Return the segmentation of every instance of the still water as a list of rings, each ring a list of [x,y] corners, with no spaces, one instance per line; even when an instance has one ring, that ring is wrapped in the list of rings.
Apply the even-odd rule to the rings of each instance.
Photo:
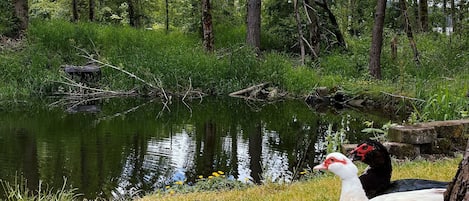
[[[0,179],[13,182],[16,176],[26,178],[29,189],[37,189],[39,182],[55,189],[60,189],[66,177],[67,185],[78,189],[77,193],[82,193],[84,198],[93,199],[98,197],[107,198],[123,195],[148,192],[165,186],[176,181],[194,181],[200,175],[208,176],[214,171],[224,171],[230,178],[258,183],[265,177],[277,181],[292,181],[296,172],[313,167],[324,155],[326,134],[343,129],[347,135],[341,137],[350,142],[356,142],[370,136],[360,132],[364,127],[363,121],[374,121],[377,126],[390,120],[382,114],[352,110],[325,108],[320,111],[309,107],[302,101],[288,101],[269,104],[249,103],[239,99],[223,98],[215,98],[193,101],[186,104],[176,101],[166,106],[159,101],[129,98],[104,100],[79,108],[72,106],[52,107],[44,102],[20,104],[0,109]]]

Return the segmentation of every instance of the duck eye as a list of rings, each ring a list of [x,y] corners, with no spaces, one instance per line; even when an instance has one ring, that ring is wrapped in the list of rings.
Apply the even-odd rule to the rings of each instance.
[[[335,162],[334,158],[331,158],[330,160],[331,162]]]
[[[368,145],[364,145],[362,148],[363,150],[367,150],[368,149]]]

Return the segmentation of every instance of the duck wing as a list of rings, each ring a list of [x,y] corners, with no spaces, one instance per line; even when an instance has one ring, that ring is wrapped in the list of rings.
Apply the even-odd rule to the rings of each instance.
[[[444,192],[447,190],[444,188],[436,188],[434,189],[428,189],[411,191],[403,192],[399,192],[387,194],[375,197],[369,201],[443,201],[444,199]]]
[[[448,184],[448,182],[436,181],[432,180],[418,179],[400,179],[402,180],[398,180],[392,181],[390,185],[382,194],[385,194],[397,192],[402,192],[419,190],[426,189],[438,188],[442,188],[446,189]]]

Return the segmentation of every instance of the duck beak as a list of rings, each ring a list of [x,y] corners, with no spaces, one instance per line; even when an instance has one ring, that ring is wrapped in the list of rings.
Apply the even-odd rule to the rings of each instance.
[[[327,170],[327,167],[323,164],[325,163],[322,163],[313,167],[313,170]]]

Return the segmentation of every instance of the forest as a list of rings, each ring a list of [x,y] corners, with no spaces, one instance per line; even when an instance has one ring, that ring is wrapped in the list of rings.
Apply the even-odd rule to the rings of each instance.
[[[413,110],[408,120],[412,122],[463,118],[468,116],[469,88],[468,57],[469,5],[467,1],[446,0],[440,1],[415,0],[409,1],[364,1],[292,0],[286,1],[262,0],[226,0],[222,1],[168,0],[163,1],[151,0],[13,0],[0,2],[0,32],[1,40],[0,99],[4,105],[32,97],[63,96],[78,96],[82,97],[120,95],[156,96],[165,99],[173,96],[185,99],[200,97],[207,95],[224,95],[253,86],[265,84],[276,91],[274,96],[303,98],[316,93],[318,88],[326,87],[331,91],[340,91],[351,96],[363,96],[380,101],[386,101],[390,96],[401,101]],[[64,66],[80,66],[91,63],[99,66],[102,73],[94,83],[82,83],[69,79],[63,71]]]

